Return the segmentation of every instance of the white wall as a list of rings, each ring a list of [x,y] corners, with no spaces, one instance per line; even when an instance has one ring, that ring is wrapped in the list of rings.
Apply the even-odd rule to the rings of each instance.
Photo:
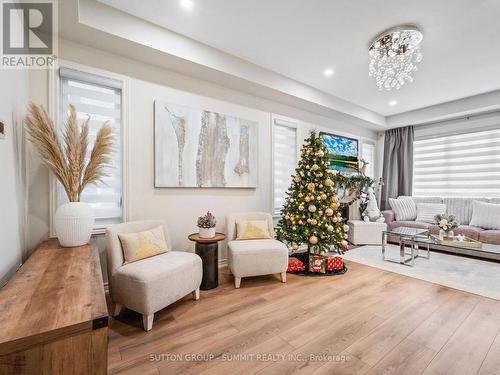
[[[224,231],[224,216],[230,212],[253,210],[271,211],[271,112],[297,119],[304,123],[315,124],[320,129],[328,129],[337,133],[376,140],[375,132],[282,104],[191,77],[64,40],[60,44],[60,55],[62,59],[104,70],[129,77],[129,86],[128,173],[128,220],[136,220],[157,218],[167,220],[173,236],[173,246],[182,250],[192,250],[194,246],[186,239],[189,233],[196,231],[195,219],[209,209],[218,217],[218,230]],[[153,99],[158,99],[211,110],[254,120],[259,123],[259,187],[255,189],[199,189],[173,188],[155,189],[153,177]],[[49,189],[48,172],[35,157],[30,157],[29,184],[29,244],[31,248],[48,235],[49,211],[48,193]],[[48,80],[46,72],[31,72],[30,77],[32,101],[48,106]],[[225,249],[222,245],[220,259],[225,259]],[[99,242],[101,253],[103,250],[103,241],[100,237]]]
[[[1,287],[20,265],[24,257],[24,222],[25,214],[23,178],[24,168],[21,158],[23,141],[20,135],[22,120],[24,116],[28,100],[28,72],[23,70],[0,70],[0,113],[0,120],[4,122],[6,135],[4,139],[0,139],[0,252],[0,285]]]

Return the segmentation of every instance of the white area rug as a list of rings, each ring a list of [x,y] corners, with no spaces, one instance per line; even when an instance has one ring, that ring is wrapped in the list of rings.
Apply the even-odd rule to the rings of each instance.
[[[344,259],[423,280],[491,298],[500,300],[500,263],[497,263],[431,251],[430,259],[416,258],[414,267],[391,262],[382,261],[381,246],[364,246],[345,252]],[[392,259],[399,259],[399,246],[389,245],[386,248],[386,256]]]

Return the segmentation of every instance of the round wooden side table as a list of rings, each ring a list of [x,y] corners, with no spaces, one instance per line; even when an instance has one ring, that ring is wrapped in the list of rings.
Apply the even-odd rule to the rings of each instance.
[[[217,232],[213,238],[201,238],[198,233],[194,233],[188,236],[189,240],[196,242],[195,248],[196,254],[200,256],[202,260],[203,273],[200,288],[202,290],[207,290],[215,288],[218,286],[218,242],[222,241],[226,238],[225,234]]]

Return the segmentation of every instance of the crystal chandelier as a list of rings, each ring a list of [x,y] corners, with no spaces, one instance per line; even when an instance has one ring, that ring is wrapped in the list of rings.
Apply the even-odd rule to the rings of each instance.
[[[406,82],[413,82],[412,73],[417,70],[417,65],[422,59],[422,55],[418,48],[423,38],[422,34],[415,26],[400,26],[388,30],[376,37],[370,46],[369,51],[370,58],[369,69],[369,76],[374,77],[379,90],[390,90],[394,88],[398,89]]]

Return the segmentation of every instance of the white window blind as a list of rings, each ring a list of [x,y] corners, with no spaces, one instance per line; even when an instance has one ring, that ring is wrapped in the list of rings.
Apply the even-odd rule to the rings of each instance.
[[[273,194],[273,214],[279,214],[285,202],[286,197],[286,193],[292,182],[292,175],[294,174],[297,163],[297,130],[295,126],[279,120],[275,120],[273,132],[274,137],[273,142],[273,148],[274,152],[273,159],[273,185],[274,189]]]
[[[63,132],[68,114],[70,103],[76,107],[78,123],[80,124],[90,117],[89,126],[89,143],[86,160],[87,163],[95,141],[96,134],[105,120],[112,126],[115,137],[114,151],[111,157],[112,163],[107,172],[108,176],[104,177],[103,182],[96,184],[87,185],[81,196],[81,201],[88,203],[93,207],[95,218],[95,230],[106,228],[110,224],[122,222],[122,139],[121,135],[122,123],[121,113],[122,99],[122,85],[120,81],[68,69],[60,68],[60,99],[59,110],[60,128]],[[57,187],[57,204],[60,205],[68,201],[63,187],[58,182]]]
[[[473,197],[500,197],[500,129],[491,130],[419,140],[414,142],[414,171],[413,194],[417,196]]]
[[[367,176],[371,178],[374,178],[374,174],[375,152],[375,145],[370,143],[363,143],[362,146],[362,159],[368,163],[366,167],[365,174]]]

